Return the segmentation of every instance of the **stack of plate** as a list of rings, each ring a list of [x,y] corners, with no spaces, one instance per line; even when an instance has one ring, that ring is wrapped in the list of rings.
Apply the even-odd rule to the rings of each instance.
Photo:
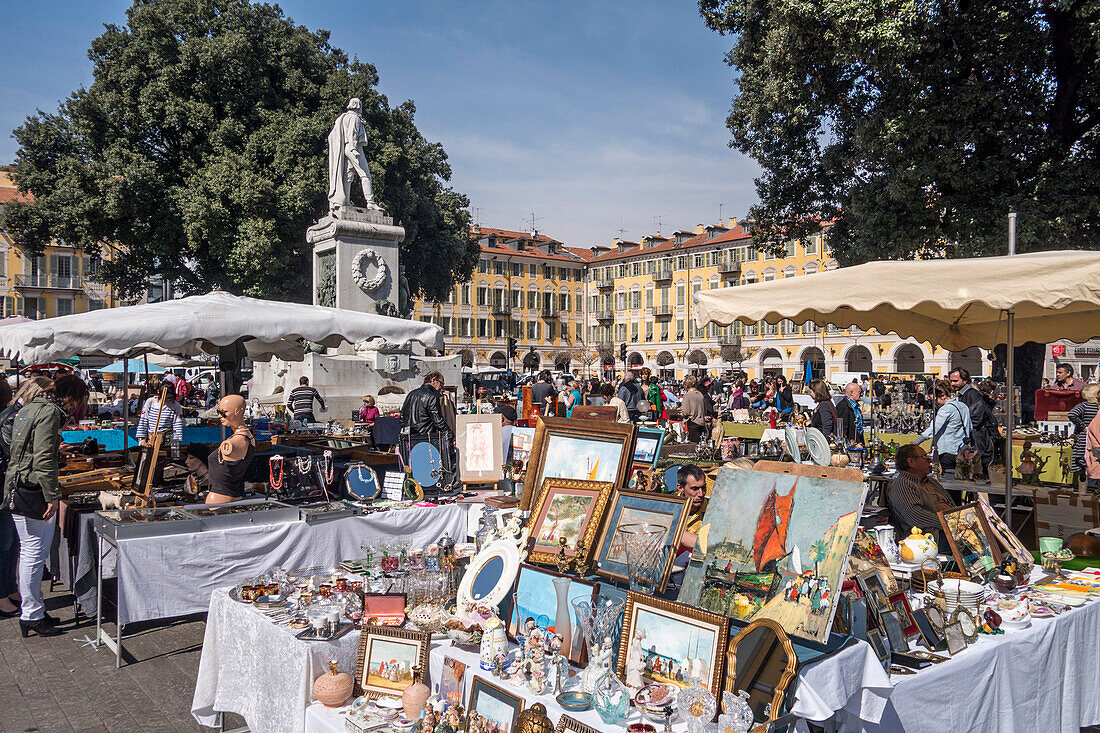
[[[980,584],[965,580],[953,579],[943,579],[942,584],[942,589],[949,614],[956,606],[960,605],[972,612],[976,613],[980,604],[988,596],[988,589]],[[937,581],[929,581],[928,586],[930,591],[941,590],[941,583]]]

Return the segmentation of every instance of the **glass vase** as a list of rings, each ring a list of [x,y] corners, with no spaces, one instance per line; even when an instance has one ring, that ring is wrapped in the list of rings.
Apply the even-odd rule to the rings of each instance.
[[[729,691],[723,691],[723,705],[725,712],[719,716],[718,721],[720,730],[730,733],[748,733],[754,724],[754,717],[748,701],[750,695],[742,689],[735,694]]]
[[[593,693],[593,705],[605,725],[619,725],[624,721],[629,711],[631,697],[629,692],[613,673],[604,677]]]
[[[582,673],[573,678],[572,688],[580,687],[583,692],[594,693],[597,684],[605,669],[609,670],[612,666],[613,653],[621,627],[620,617],[625,605],[625,600],[619,599],[599,598],[596,603],[578,598],[571,601],[588,647],[588,665]]]
[[[651,595],[655,595],[663,571],[666,548],[665,543],[667,529],[658,525],[644,523],[622,525],[617,530],[624,546],[627,561],[629,586],[631,590]]]

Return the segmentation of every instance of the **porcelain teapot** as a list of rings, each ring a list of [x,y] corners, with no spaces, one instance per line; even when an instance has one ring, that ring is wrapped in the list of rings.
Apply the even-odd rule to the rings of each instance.
[[[935,538],[929,533],[924,533],[918,528],[914,526],[910,535],[901,541],[899,552],[901,559],[908,563],[922,563],[929,558],[935,558],[938,552],[938,547]]]

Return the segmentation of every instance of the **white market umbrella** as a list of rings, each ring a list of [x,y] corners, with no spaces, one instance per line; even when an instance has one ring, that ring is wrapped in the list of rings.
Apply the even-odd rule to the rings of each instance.
[[[35,364],[82,354],[129,357],[152,351],[187,356],[218,353],[218,347],[229,346],[241,338],[252,360],[265,360],[273,356],[295,361],[304,358],[300,338],[334,348],[342,343],[380,340],[402,346],[414,341],[435,349],[443,348],[442,329],[433,324],[348,310],[235,296],[221,290],[206,294],[154,303],[99,310],[24,323],[0,328],[0,354]]]
[[[842,328],[854,326],[931,342],[956,352],[974,345],[992,347],[1001,341],[1013,346],[1029,341],[1046,343],[1062,338],[1080,343],[1100,333],[1100,251],[1052,251],[995,257],[902,261],[879,261],[806,276],[700,292],[694,295],[694,311],[697,327],[712,322],[727,326],[736,320],[750,325],[760,320],[775,323],[781,320],[828,322]],[[1014,373],[1013,349],[1008,347],[1007,376],[1008,386],[1006,454],[1006,512],[1010,511],[1012,488],[1011,447],[1013,416],[1011,396]],[[1010,230],[1010,247],[1014,248],[1014,231]]]

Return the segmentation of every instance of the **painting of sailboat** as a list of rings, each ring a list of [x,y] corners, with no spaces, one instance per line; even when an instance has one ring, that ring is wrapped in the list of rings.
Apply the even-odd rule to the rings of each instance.
[[[707,545],[701,560],[691,562],[678,600],[743,620],[768,617],[780,623],[788,633],[821,641],[827,638],[835,607],[834,596],[839,588],[862,506],[865,486],[859,482],[769,472],[721,469],[705,518]]]

